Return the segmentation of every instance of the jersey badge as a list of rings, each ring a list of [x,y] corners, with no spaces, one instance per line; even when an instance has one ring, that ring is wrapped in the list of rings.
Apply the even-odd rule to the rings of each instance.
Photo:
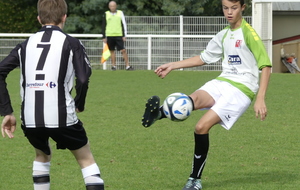
[[[241,58],[237,55],[229,55],[228,58],[228,64],[231,65],[241,65]]]
[[[241,49],[242,40],[237,40],[235,44],[235,47]]]
[[[53,82],[50,82],[46,83],[46,86],[49,88],[55,88],[56,86],[57,85]]]

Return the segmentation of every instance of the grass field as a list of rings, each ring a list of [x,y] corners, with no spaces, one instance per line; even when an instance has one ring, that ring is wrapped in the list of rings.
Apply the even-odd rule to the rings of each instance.
[[[93,70],[86,105],[86,110],[78,115],[83,122],[89,137],[92,151],[101,170],[102,176],[105,181],[106,190],[181,190],[190,172],[193,154],[193,132],[195,123],[206,112],[202,111],[195,111],[190,118],[183,122],[172,122],[166,119],[159,121],[149,128],[143,128],[140,122],[146,100],[153,95],[157,95],[164,99],[169,93],[178,92],[191,93],[207,81],[218,76],[219,72],[173,71],[166,79],[161,79],[154,75],[153,71],[135,71],[131,72],[123,71],[111,71]],[[299,110],[300,78],[298,74],[272,74],[267,96],[268,116],[266,120],[262,122],[254,117],[253,104],[229,132],[217,124],[210,132],[210,150],[207,163],[202,178],[204,190],[298,190],[300,186],[300,137]],[[1,153],[0,158],[0,170],[0,190],[32,190],[32,164],[34,157],[34,151],[25,138],[20,127],[20,120],[14,139],[0,138]],[[51,141],[53,156],[51,164],[51,190],[81,190],[85,189],[80,169],[75,160],[69,151],[55,149],[55,144]],[[20,101],[19,92],[19,71],[15,70],[9,76],[7,80],[16,116],[19,116]]]

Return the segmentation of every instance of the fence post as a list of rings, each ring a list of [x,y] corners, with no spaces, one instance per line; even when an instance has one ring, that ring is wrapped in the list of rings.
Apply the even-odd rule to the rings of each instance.
[[[180,60],[183,60],[183,15],[180,15]]]
[[[152,39],[151,35],[148,35],[148,62],[147,69],[150,70],[151,70],[151,64],[152,50]]]

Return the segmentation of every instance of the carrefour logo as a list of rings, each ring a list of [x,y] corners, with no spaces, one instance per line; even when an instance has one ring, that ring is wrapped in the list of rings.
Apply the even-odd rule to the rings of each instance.
[[[57,85],[53,82],[50,82],[46,83],[46,86],[49,88],[55,88],[56,86]]]
[[[241,58],[237,55],[229,55],[228,58],[228,64],[231,65],[240,65],[241,63]]]
[[[44,87],[44,83],[40,83],[37,82],[33,83],[26,83],[26,87],[31,88],[40,88]],[[56,83],[55,83],[51,81],[51,82],[46,83],[45,86],[49,88],[55,88],[57,86]]]
[[[44,83],[39,83],[35,82],[37,83],[26,83],[26,87],[31,88],[38,88],[43,87]]]

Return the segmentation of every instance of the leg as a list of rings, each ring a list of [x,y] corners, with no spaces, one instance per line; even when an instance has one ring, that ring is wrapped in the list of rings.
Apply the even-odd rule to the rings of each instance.
[[[127,69],[128,66],[129,68],[129,62],[128,55],[126,51],[126,49],[124,49],[120,50],[121,53],[124,59],[124,61]]]
[[[209,130],[216,124],[220,122],[220,118],[219,117],[213,110],[210,110],[200,119],[195,128],[194,139],[195,139],[194,156],[193,170],[190,176],[191,177],[199,179],[201,178],[201,175],[205,165],[208,152],[209,148]]]
[[[202,189],[201,181],[201,177],[206,161],[209,148],[209,137],[208,133],[211,128],[216,124],[220,122],[219,116],[212,110],[208,110],[208,112],[200,119],[196,125],[194,135],[195,142],[194,153],[194,157],[192,171],[188,180],[183,190],[198,189]],[[213,98],[206,92],[202,90],[198,90],[190,95],[194,102],[194,107],[197,111],[197,109],[208,108],[213,106],[215,102]]]
[[[145,107],[145,111],[144,114],[142,118],[142,125],[145,127],[149,127],[156,121],[165,117],[162,106],[160,106],[160,98],[157,96],[153,96],[147,100]],[[197,110],[203,108],[211,107],[215,102],[213,98],[205,91],[201,90],[196,91],[190,95],[191,100],[192,99],[194,107],[194,110]]]
[[[116,67],[116,55],[114,50],[110,50],[111,56],[112,67]]]
[[[121,50],[121,52],[123,56],[126,66],[126,70],[129,71],[130,71],[134,70],[132,66],[129,65],[129,60],[128,55],[125,49]]]
[[[50,165],[51,155],[48,155],[46,154],[42,151],[38,149],[35,149],[36,155],[35,161],[33,163],[33,175],[32,173],[34,184],[34,190],[49,190],[50,188]]]
[[[196,125],[194,135],[195,145],[194,150],[194,154],[192,171],[188,180],[183,190],[197,189],[198,190],[202,189],[201,181],[201,177],[206,161],[209,148],[209,137],[208,133],[209,131],[212,127],[213,126],[221,121],[219,117],[214,111],[210,109],[199,121]]]
[[[189,96],[192,98],[194,105],[194,110],[202,109],[204,108],[208,108],[212,107],[215,103],[214,99],[205,91],[203,90],[198,90],[194,92]]]
[[[82,170],[83,177],[86,185],[86,189],[89,190],[104,190],[104,182],[100,177],[100,172],[99,168],[95,162],[94,158],[90,150],[90,147],[88,142],[86,145],[76,150],[72,150],[72,152]]]
[[[107,41],[106,41],[109,48],[109,49],[111,56],[110,56],[111,58],[112,68],[111,68],[114,72],[116,69],[116,56],[115,51],[116,43],[115,38],[111,37],[107,37]]]

